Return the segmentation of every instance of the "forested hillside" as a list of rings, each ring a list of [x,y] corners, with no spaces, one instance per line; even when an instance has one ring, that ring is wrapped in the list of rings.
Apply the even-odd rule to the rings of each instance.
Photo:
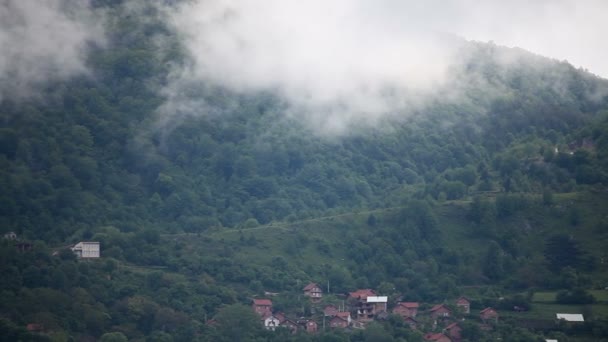
[[[325,331],[315,335],[263,331],[248,308],[240,307],[266,292],[279,293],[274,306],[297,317],[315,315],[315,307],[298,295],[310,280],[326,284],[333,297],[360,288],[373,288],[390,298],[435,303],[469,294],[477,307],[493,306],[509,311],[515,304],[530,307],[534,290],[561,291],[563,296],[606,287],[608,148],[608,81],[561,62],[489,43],[467,42],[460,48],[462,59],[452,66],[456,76],[420,107],[387,113],[373,122],[353,121],[340,133],[319,130],[307,116],[294,115],[287,100],[270,91],[235,91],[211,82],[196,81],[182,96],[188,104],[176,110],[164,88],[171,80],[174,65],[187,64],[189,56],[157,7],[141,5],[127,10],[117,1],[94,1],[96,7],[105,13],[106,43],[88,46],[86,61],[89,73],[37,86],[37,96],[0,96],[0,226],[3,234],[14,232],[18,240],[32,245],[26,251],[15,248],[16,241],[5,238],[0,247],[1,266],[0,333],[2,340],[107,341],[196,341],[244,340],[297,341],[422,341],[422,333],[411,330],[393,317],[367,329],[350,333]],[[469,325],[465,338],[478,341],[500,337],[510,341],[530,341],[553,333],[597,341],[608,336],[606,303],[601,301],[590,309],[589,323],[580,329],[523,327],[517,314],[488,332]],[[100,241],[101,259],[81,261],[66,247],[81,241]],[[236,316],[243,317],[242,335],[232,335],[229,328]],[[45,327],[36,333],[25,329],[32,322]]]

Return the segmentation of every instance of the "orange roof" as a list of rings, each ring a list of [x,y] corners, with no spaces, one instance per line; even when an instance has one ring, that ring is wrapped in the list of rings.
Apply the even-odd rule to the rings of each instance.
[[[486,308],[481,311],[480,310],[480,314],[491,312],[496,312],[492,307],[488,307]]]
[[[336,313],[335,317],[336,316],[342,318],[346,318],[350,317],[350,312],[346,311],[348,312],[340,312]]]
[[[456,322],[455,322],[451,324],[446,327],[445,330],[449,330],[455,327],[459,327],[458,323]]]
[[[272,301],[268,299],[253,299],[253,303],[254,305],[265,306],[272,306]]]
[[[308,291],[314,289],[316,287],[320,287],[315,283],[311,283],[309,284],[305,287],[303,289],[304,291]]]
[[[447,309],[445,310],[451,311],[448,307],[443,304],[439,304],[434,306],[428,311],[434,312],[432,311],[436,311],[442,308]]]
[[[419,307],[419,303],[415,302],[399,302],[398,305],[400,305],[410,309],[413,308],[417,308]]]
[[[361,299],[365,299],[369,296],[376,296],[376,294],[373,290],[369,289],[359,289],[359,290],[352,292],[348,293],[351,298]]]
[[[457,304],[470,304],[470,300],[467,298],[463,296],[459,297],[456,301]]]

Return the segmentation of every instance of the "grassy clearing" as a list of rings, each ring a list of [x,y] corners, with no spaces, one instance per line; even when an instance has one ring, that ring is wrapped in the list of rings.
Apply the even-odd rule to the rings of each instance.
[[[598,302],[603,303],[608,303],[608,290],[590,290],[589,292],[595,297]]]
[[[596,318],[608,318],[608,305],[604,304],[580,305],[567,305],[543,303],[533,303],[530,311],[524,312],[505,312],[503,316],[508,317],[520,318],[539,319],[548,319],[546,320],[556,319],[556,313],[570,313],[574,314],[578,313],[582,314],[586,317],[593,316]]]
[[[545,292],[535,292],[532,298],[532,302],[539,303],[554,303],[556,299],[557,292],[555,291],[547,291]]]

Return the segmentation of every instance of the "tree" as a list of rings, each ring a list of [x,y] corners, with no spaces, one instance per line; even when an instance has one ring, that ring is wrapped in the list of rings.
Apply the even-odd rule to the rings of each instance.
[[[123,333],[119,332],[113,332],[109,333],[106,333],[101,336],[100,341],[101,342],[127,342],[128,340],[126,336]]]
[[[558,273],[563,267],[570,266],[576,268],[580,263],[581,252],[576,241],[567,235],[560,234],[552,236],[548,239],[545,245],[544,254],[551,270]]]
[[[219,340],[228,342],[235,341],[252,341],[256,334],[260,333],[262,328],[259,322],[259,317],[255,314],[251,308],[241,304],[233,304],[221,308],[215,318],[217,322],[217,330],[219,334]]]
[[[493,280],[497,280],[501,279],[504,275],[503,258],[503,252],[499,245],[494,241],[489,244],[483,263],[483,272],[489,279]]]

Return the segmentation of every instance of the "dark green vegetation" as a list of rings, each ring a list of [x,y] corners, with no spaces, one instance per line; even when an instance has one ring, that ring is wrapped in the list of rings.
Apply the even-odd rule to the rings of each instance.
[[[106,341],[137,340],[164,341],[224,340],[317,341],[419,341],[421,337],[393,318],[356,333],[328,332],[313,336],[263,332],[250,311],[240,305],[268,291],[281,293],[273,299],[276,308],[294,315],[310,315],[311,305],[299,295],[307,281],[329,282],[331,294],[369,287],[394,298],[433,303],[467,294],[474,300],[474,311],[492,304],[507,316],[493,332],[466,328],[472,341],[501,337],[511,341],[529,341],[537,337],[566,333],[574,341],[596,341],[607,336],[608,307],[604,292],[586,292],[608,286],[606,263],[608,192],[608,99],[597,96],[608,82],[568,65],[519,52],[520,60],[506,67],[494,58],[507,49],[485,44],[470,44],[472,57],[459,79],[466,84],[469,77],[483,76],[487,83],[504,87],[498,97],[485,93],[483,87],[469,86],[467,102],[430,104],[426,110],[404,117],[390,116],[374,127],[353,127],[352,133],[338,137],[317,136],[305,122],[284,115],[286,104],[271,94],[237,94],[205,83],[191,92],[219,110],[207,114],[174,118],[160,129],[158,109],[165,99],[157,92],[167,81],[170,62],[181,63],[185,58],[181,47],[151,9],[144,20],[115,9],[109,45],[92,51],[88,61],[94,77],[76,78],[41,89],[45,98],[0,102],[0,228],[34,244],[31,251],[19,252],[8,239],[1,243],[0,336],[6,340],[41,340],[92,337]],[[101,241],[102,259],[78,261],[64,246],[84,240]],[[547,326],[557,312],[571,310],[584,313],[589,321],[580,327]],[[44,325],[45,335],[30,334],[24,328],[30,322]],[[536,290],[553,291],[544,300],[530,294]],[[511,312],[514,302],[531,308],[526,312]],[[174,42],[159,50],[158,39]],[[204,325],[213,316],[219,321],[217,326]],[[531,320],[545,320],[541,325],[525,324]]]

